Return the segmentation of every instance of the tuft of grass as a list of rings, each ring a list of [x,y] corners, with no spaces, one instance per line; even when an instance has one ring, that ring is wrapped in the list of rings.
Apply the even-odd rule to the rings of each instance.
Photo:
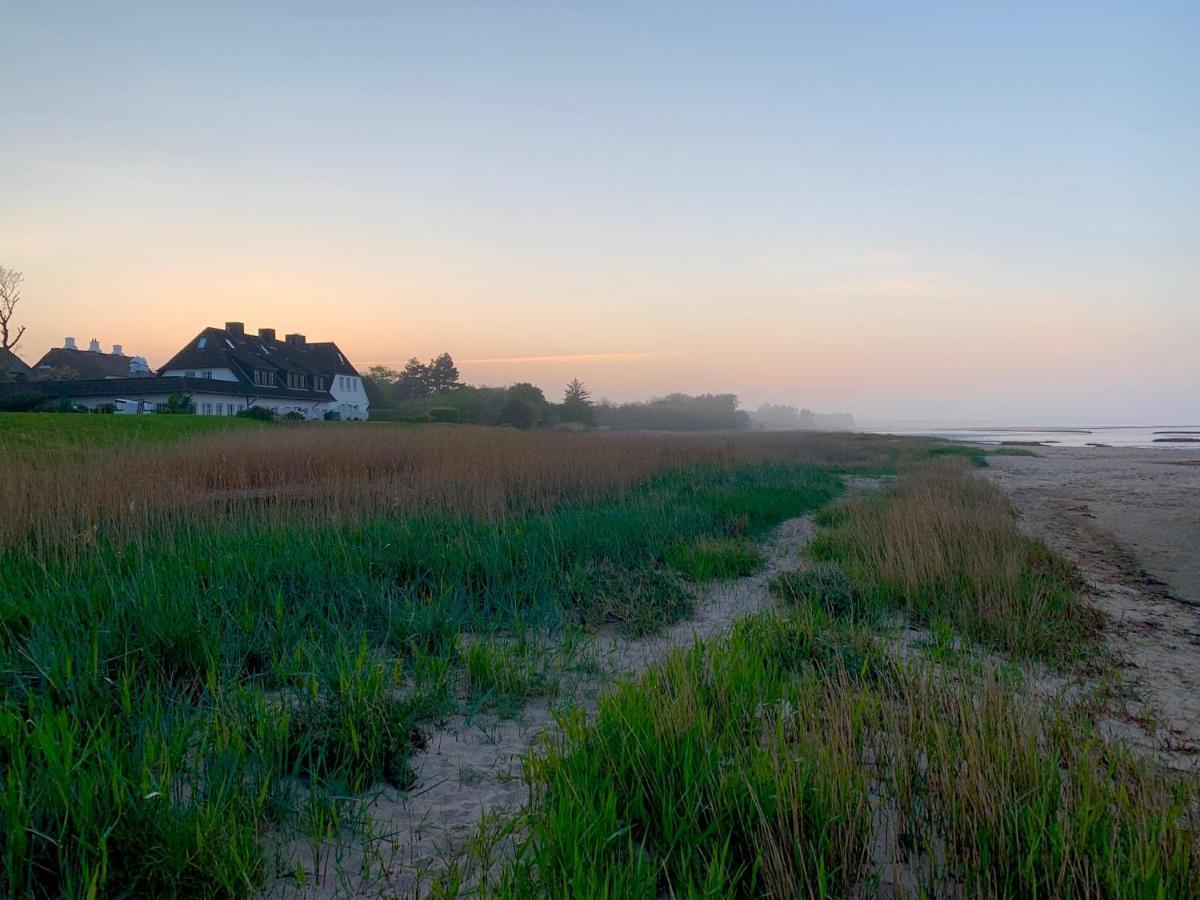
[[[944,618],[972,640],[1024,657],[1063,661],[1082,658],[1094,645],[1099,618],[1080,596],[1081,583],[1073,569],[1043,544],[1017,531],[1014,511],[995,486],[972,475],[956,460],[941,460],[910,471],[883,492],[854,501],[827,515],[809,551],[816,559],[838,563],[861,588],[866,602],[901,609],[920,624]]]
[[[862,612],[862,593],[852,578],[837,563],[821,562],[804,569],[780,573],[768,582],[768,588],[774,595],[790,604],[805,603],[812,604],[834,617],[847,616]]]
[[[955,883],[969,895],[1157,897],[1197,896],[1200,891],[1200,779],[1161,771],[1148,759],[1135,757],[1125,744],[1104,741],[1083,709],[1069,706],[1043,707],[1006,687],[1001,679],[986,677],[958,685],[924,668],[908,673],[895,700],[884,709],[884,729],[888,737],[887,789],[901,814],[899,829],[908,835],[915,855],[941,860],[940,891]]]
[[[693,544],[681,544],[669,550],[666,556],[667,564],[690,580],[697,583],[716,579],[731,579],[751,574],[763,564],[763,557],[758,548],[743,538],[730,537],[703,540]]]
[[[533,696],[553,696],[557,691],[557,672],[563,667],[553,648],[523,635],[512,641],[494,638],[469,642],[461,652],[467,693],[474,709],[485,706],[496,709],[501,716],[511,717]]]

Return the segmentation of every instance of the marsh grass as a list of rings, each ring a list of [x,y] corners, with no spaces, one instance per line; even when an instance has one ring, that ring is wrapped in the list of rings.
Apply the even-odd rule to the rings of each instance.
[[[522,633],[511,639],[494,637],[470,642],[461,653],[467,697],[473,709],[493,709],[502,717],[512,717],[532,697],[552,697],[558,692],[558,674],[569,667],[569,650],[556,641],[541,639]]]
[[[818,521],[824,526],[809,548],[814,559],[839,564],[861,589],[866,603],[901,610],[922,625],[938,619],[950,622],[969,639],[1019,656],[1066,662],[1083,658],[1094,646],[1100,617],[1081,597],[1082,584],[1073,569],[1043,544],[1017,531],[1014,511],[995,486],[973,475],[954,459],[940,459],[909,472],[885,490],[824,511]]]
[[[1039,657],[1064,666],[1093,644],[1095,619],[1070,568],[1017,530],[1008,504],[956,460],[926,458],[891,489],[823,512],[815,553],[825,561],[772,579],[771,588],[788,606],[739,621],[729,637],[682,649],[601,699],[595,715],[565,714],[561,732],[525,760],[532,800],[525,817],[504,824],[516,847],[506,862],[485,868],[486,894],[501,896],[637,896],[823,897],[868,895],[898,888],[925,896],[1035,896],[1178,897],[1200,895],[1200,778],[1166,771],[1119,742],[1103,739],[1095,723],[1105,704],[1086,691],[1047,700],[1030,693],[1024,667],[965,647],[961,636],[1022,658]],[[933,628],[927,654],[893,653],[887,611],[903,610]]]
[[[772,578],[767,585],[772,594],[789,604],[806,603],[814,605],[834,617],[865,615],[862,593],[855,581],[837,563],[823,562],[802,569],[783,572]]]
[[[395,517],[454,514],[495,521],[552,511],[565,503],[595,503],[671,471],[708,464],[723,467],[766,462],[871,471],[892,467],[899,456],[926,447],[921,442],[856,435],[745,434],[678,435],[543,433],[465,426],[446,426],[411,429],[361,423],[319,423],[308,426],[239,428],[175,443],[147,441],[116,445],[98,436],[92,444],[81,438],[62,451],[49,445],[35,453],[23,452],[17,440],[0,435],[0,547],[20,547],[44,556],[87,554],[96,542],[140,543],[148,534],[188,527],[262,527],[267,524],[303,527]],[[750,528],[754,512],[781,500],[765,490],[757,497],[747,497]],[[113,417],[71,416],[83,420]],[[743,497],[728,497],[735,507]]]
[[[592,720],[576,714],[564,718],[562,735],[527,758],[532,801],[516,851],[487,888],[494,896],[630,896],[831,897],[879,889],[881,873],[899,866],[926,895],[1192,897],[1200,888],[1200,784],[1195,777],[1162,773],[1152,763],[1100,738],[1086,708],[1064,704],[1041,706],[992,669],[894,660],[871,632],[836,622],[810,607],[742,620],[729,638],[678,652],[605,698]]]
[[[698,582],[713,580],[727,580],[751,574],[763,564],[763,557],[757,547],[743,537],[709,539],[693,544],[679,544],[666,554],[666,563],[690,580]]]
[[[730,639],[674,653],[636,682],[623,684],[602,700],[593,721],[575,713],[564,720],[561,736],[525,761],[533,789],[528,838],[503,874],[495,892],[505,896],[762,896],[837,895],[854,885],[866,860],[871,818],[861,741],[879,708],[862,690],[885,661],[849,634],[819,634],[761,617],[740,624]],[[821,678],[802,678],[807,671],[823,673]]]
[[[932,855],[934,845],[944,848],[942,880],[950,879],[974,895],[1158,897],[1195,896],[1200,887],[1200,782],[1192,775],[1180,776],[1157,768],[1152,760],[1136,757],[1125,744],[1103,741],[1084,705],[1063,703],[1040,706],[989,674],[955,684],[930,667],[908,671],[894,702],[885,711],[889,788],[905,818],[902,826],[917,853]]]
[[[4,894],[43,896],[133,895],[245,896],[274,874],[265,836],[302,833],[314,845],[337,847],[339,828],[368,828],[350,798],[378,783],[410,784],[409,761],[431,724],[449,713],[491,703],[511,713],[524,698],[553,689],[555,659],[534,659],[534,645],[516,651],[523,633],[557,634],[611,623],[636,634],[651,631],[691,611],[692,591],[665,561],[673,547],[759,535],[782,517],[816,510],[841,488],[834,472],[787,459],[820,457],[815,448],[700,438],[699,449],[677,441],[602,440],[597,444],[501,432],[364,434],[362,459],[325,443],[332,430],[272,429],[106,456],[103,449],[42,460],[25,471],[64,481],[31,514],[28,533],[0,556],[0,885]],[[109,481],[132,457],[150,462],[146,484],[193,461],[198,467],[183,482],[218,481],[177,511],[166,509],[174,488],[149,504],[140,486],[123,495]],[[282,470],[297,476],[305,490],[328,491],[333,497],[302,505],[290,488],[273,508],[210,506],[211,492]],[[68,535],[51,520],[64,510],[96,521],[84,537]],[[20,510],[39,496],[4,479],[0,492]],[[412,455],[446,455],[446,471],[418,475]],[[831,458],[861,460],[876,450],[851,448]],[[366,471],[372,500],[356,492]],[[219,454],[261,451],[253,460]],[[98,459],[96,471],[72,469]]]

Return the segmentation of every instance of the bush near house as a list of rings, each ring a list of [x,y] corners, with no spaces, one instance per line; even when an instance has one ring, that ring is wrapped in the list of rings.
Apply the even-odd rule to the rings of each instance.
[[[235,416],[258,421],[274,421],[276,417],[274,411],[268,408],[254,406],[237,412]]]

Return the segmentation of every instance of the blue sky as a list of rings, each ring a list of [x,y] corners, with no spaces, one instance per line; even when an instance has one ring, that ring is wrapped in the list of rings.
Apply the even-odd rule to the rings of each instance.
[[[622,399],[671,390],[735,390],[748,402],[790,402],[878,419],[1141,421],[1199,419],[1200,239],[1200,4],[252,4],[49,4],[9,5],[0,30],[0,103],[7,126],[0,154],[0,263],[26,272],[27,358],[67,335],[120,342],[160,362],[201,326],[232,318],[338,340],[362,365],[451,350],[475,381],[536,380],[551,391],[576,373],[602,394]]]

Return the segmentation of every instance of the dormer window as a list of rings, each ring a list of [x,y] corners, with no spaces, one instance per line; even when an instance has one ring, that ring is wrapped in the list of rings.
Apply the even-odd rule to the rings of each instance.
[[[276,381],[274,373],[268,370],[255,369],[255,384],[265,386],[273,386]]]

